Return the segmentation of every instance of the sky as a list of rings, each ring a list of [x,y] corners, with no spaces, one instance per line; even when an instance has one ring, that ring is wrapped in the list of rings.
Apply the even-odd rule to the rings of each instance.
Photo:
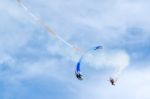
[[[150,0],[23,0],[24,3],[33,11],[35,15],[47,22],[48,25],[56,32],[67,41],[74,45],[86,50],[94,46],[103,45],[104,49],[95,53],[88,55],[82,65],[82,71],[86,78],[82,81],[78,81],[75,76],[74,73],[75,66],[82,53],[77,52],[67,46],[58,40],[53,36],[48,34],[47,31],[31,18],[26,11],[19,6],[16,0],[0,0],[0,77],[0,99],[113,99],[111,98],[120,99],[150,99],[150,76],[150,53],[149,55],[150,47],[150,15],[149,11],[150,7]],[[116,75],[113,68],[119,68],[123,68],[116,86],[111,86],[109,82],[107,81],[111,75]]]

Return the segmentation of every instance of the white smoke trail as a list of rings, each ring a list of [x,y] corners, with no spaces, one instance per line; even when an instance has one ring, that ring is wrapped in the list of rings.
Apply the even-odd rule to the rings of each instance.
[[[85,58],[85,62],[89,63],[90,65],[88,66],[90,66],[97,69],[106,68],[114,68],[115,71],[114,72],[111,76],[114,78],[118,79],[121,74],[125,68],[129,65],[130,61],[130,57],[129,56],[125,51],[119,50],[111,50],[113,51],[105,50],[101,51],[103,50],[100,51],[96,53],[87,55]]]
[[[107,67],[114,67],[116,71],[115,72],[113,76],[113,77],[118,78],[122,72],[129,63],[129,57],[127,53],[123,51],[106,51],[106,50],[101,53],[96,55],[88,55],[88,57],[85,57],[86,62],[87,62],[92,65],[89,66],[91,66],[98,69],[98,68]],[[50,28],[46,22],[34,15],[34,13],[27,8],[23,3],[22,0],[17,0],[17,1],[20,5],[32,18],[32,19],[38,23],[45,28],[48,32],[49,33],[54,36],[59,40],[65,44],[66,45],[72,48],[76,51],[82,52],[82,50],[78,47],[74,46],[65,40]]]
[[[48,32],[49,33],[54,36],[59,40],[65,44],[66,45],[72,48],[76,51],[81,51],[81,49],[80,48],[75,46],[71,44],[65,40],[59,35],[50,28],[46,22],[39,18],[35,15],[34,14],[29,8],[28,10],[28,6],[27,8],[22,1],[23,0],[17,0],[17,1],[20,5],[32,18],[32,19],[38,23],[45,28]]]

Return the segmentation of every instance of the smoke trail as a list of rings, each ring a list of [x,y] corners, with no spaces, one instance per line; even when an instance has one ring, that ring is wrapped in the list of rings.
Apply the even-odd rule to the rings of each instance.
[[[96,69],[107,68],[112,68],[114,69],[114,73],[111,76],[114,78],[118,79],[121,74],[128,65],[129,65],[130,59],[129,55],[124,51],[122,50],[111,50],[113,51],[107,50],[102,50],[96,53],[87,55],[85,59],[85,62],[89,64],[89,66],[90,66]]]
[[[66,45],[72,48],[76,51],[81,51],[81,49],[80,48],[75,46],[71,44],[65,40],[59,35],[50,28],[46,22],[39,18],[35,15],[34,14],[31,10],[28,9],[28,7],[26,7],[22,1],[23,0],[17,0],[17,1],[20,5],[32,18],[32,19],[38,23],[48,31],[48,33],[49,33],[54,36],[59,40],[62,42]]]

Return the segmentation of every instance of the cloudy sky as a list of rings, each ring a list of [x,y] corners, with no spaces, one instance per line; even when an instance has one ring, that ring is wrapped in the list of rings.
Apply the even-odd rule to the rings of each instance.
[[[0,74],[0,99],[113,99],[150,99],[149,91],[150,93],[150,53],[149,55],[150,47],[150,15],[149,11],[150,7],[150,1],[146,0],[23,0],[26,5],[39,17],[46,21],[49,26],[68,42],[85,50],[89,48],[100,44],[104,46],[103,50],[89,55],[82,64],[85,77],[85,81],[79,81],[75,78],[74,71],[75,65],[82,53],[74,51],[51,35],[48,34],[46,30],[34,21],[18,4],[15,0],[0,0]],[[111,86],[107,80],[113,74],[116,68],[123,67],[123,71],[122,71],[116,86]]]

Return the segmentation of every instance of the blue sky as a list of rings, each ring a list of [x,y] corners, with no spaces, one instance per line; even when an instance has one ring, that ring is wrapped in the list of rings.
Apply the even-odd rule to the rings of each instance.
[[[46,21],[53,29],[67,41],[84,49],[87,49],[96,45],[102,44],[104,46],[104,50],[88,57],[84,63],[84,71],[86,76],[85,80],[81,82],[76,79],[74,75],[74,69],[77,61],[81,54],[74,51],[70,48],[50,35],[40,25],[33,21],[31,17],[19,6],[15,0],[0,0],[0,52],[0,99],[112,99],[112,97],[116,99],[150,99],[149,91],[150,93],[150,61],[150,53],[149,55],[150,47],[150,28],[150,15],[149,11],[150,7],[150,1],[146,0],[73,0],[23,0],[26,5],[39,17]],[[123,66],[125,69],[115,87],[112,87],[107,80],[109,77],[108,71],[113,67],[117,68]],[[100,57],[102,53],[102,57]]]

